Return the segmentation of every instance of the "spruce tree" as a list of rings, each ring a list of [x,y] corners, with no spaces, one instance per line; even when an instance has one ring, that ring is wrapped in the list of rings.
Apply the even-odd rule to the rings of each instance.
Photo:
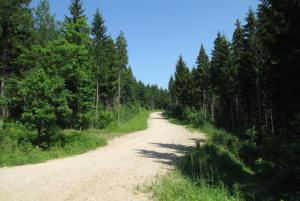
[[[211,71],[213,90],[215,96],[216,94],[218,98],[216,100],[218,107],[217,115],[217,120],[223,127],[230,128],[232,127],[232,118],[233,120],[232,111],[232,106],[233,108],[232,102],[233,92],[234,94],[233,84],[235,81],[234,71],[232,63],[232,55],[230,47],[230,43],[226,40],[225,36],[218,33],[217,39],[215,40],[214,49],[212,53],[211,67],[212,71]]]
[[[170,80],[169,78],[168,89],[170,96],[170,101],[171,105],[175,105],[176,103],[176,96],[175,85],[173,76],[171,74]]]
[[[196,62],[197,66],[194,78],[195,90],[194,88],[195,94],[195,100],[197,109],[199,109],[202,104],[202,108],[206,115],[208,108],[209,86],[210,75],[210,64],[209,59],[207,55],[203,46],[202,44],[200,50],[200,51]]]
[[[175,89],[177,98],[182,108],[186,106],[190,106],[191,102],[191,75],[188,68],[183,60],[183,58],[181,55],[178,60],[176,65],[175,78]]]
[[[238,79],[238,73],[240,68],[242,64],[243,50],[244,52],[243,46],[244,36],[243,32],[244,33],[241,27],[241,24],[239,20],[236,20],[236,22],[235,26],[236,26],[235,30],[233,34],[232,41],[232,47],[231,45],[233,55],[233,59],[232,64],[235,71],[234,70],[236,78],[234,85],[235,93],[234,97],[235,97],[234,103],[235,105],[235,123],[239,123],[238,122],[240,119],[240,113],[241,111],[240,106],[241,108],[240,102],[241,96],[240,83]]]
[[[55,16],[50,14],[50,8],[49,1],[47,0],[41,0],[38,4],[36,8],[34,10],[34,16],[36,32],[36,38],[37,42],[45,46],[47,42],[57,37],[58,33],[56,31]]]
[[[120,111],[121,87],[122,75],[125,70],[128,63],[127,46],[127,42],[124,36],[124,32],[120,31],[120,32],[117,38],[116,42],[117,58],[116,63],[119,69],[118,68],[119,73],[118,78],[118,98],[117,96],[118,104],[118,124],[120,121]]]
[[[81,0],[72,0],[71,3],[70,7],[69,5],[69,10],[71,15],[70,17],[66,16],[65,17],[65,21],[68,23],[74,22],[72,23],[76,24],[77,22],[77,20],[83,17],[85,17],[84,12],[86,11],[82,8],[82,4]]]
[[[3,118],[7,116],[8,113],[7,108],[7,104],[10,98],[8,94],[6,94],[6,85],[11,78],[19,75],[22,70],[23,66],[19,66],[18,62],[16,62],[17,57],[22,54],[23,50],[29,48],[32,42],[33,22],[31,11],[29,7],[28,7],[31,1],[29,0],[20,0],[18,1],[4,0],[0,2],[0,37],[1,77],[0,95],[1,115],[1,123]]]
[[[95,126],[96,124],[98,119],[99,99],[100,99],[99,90],[101,91],[101,94],[105,95],[105,91],[103,91],[99,85],[100,83],[105,84],[106,84],[104,80],[107,76],[108,72],[106,71],[108,70],[105,65],[106,56],[105,53],[105,48],[107,39],[106,32],[107,28],[104,24],[104,20],[103,20],[98,8],[97,8],[96,12],[94,16],[92,24],[91,33],[94,37],[93,40],[93,44],[95,63],[95,70],[94,68],[96,87],[96,99],[95,120]]]

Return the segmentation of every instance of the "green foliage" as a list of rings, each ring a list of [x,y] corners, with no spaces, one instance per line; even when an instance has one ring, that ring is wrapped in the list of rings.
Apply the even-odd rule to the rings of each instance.
[[[71,155],[83,153],[90,150],[106,144],[106,140],[102,137],[93,135],[86,132],[79,132],[75,131],[67,132],[67,131],[56,133],[54,138],[50,139],[52,140],[46,150],[41,148],[34,143],[38,141],[38,136],[36,132],[29,130],[20,124],[6,124],[5,129],[0,132],[0,167],[7,166],[21,165],[30,163],[34,163],[43,162],[55,158],[66,157]]]
[[[115,119],[116,119],[113,113],[105,110],[101,110],[98,115],[97,128],[102,129],[116,123]]]
[[[101,130],[85,131],[67,130],[54,132],[51,137],[49,143],[45,149],[40,148],[37,144],[39,138],[37,132],[27,128],[21,123],[6,123],[0,133],[0,167],[7,166],[21,165],[31,163],[43,162],[52,159],[70,156],[76,154],[80,154],[98,147],[106,145],[108,139],[112,139],[112,138],[123,134],[145,129],[147,128],[147,122],[150,112],[140,108],[132,109],[126,109],[130,117],[127,121],[124,121],[119,125],[113,123]],[[105,114],[111,117],[109,113]]]
[[[210,70],[210,64],[209,59],[207,55],[203,46],[202,44],[200,50],[200,51],[196,61],[197,67],[192,73],[193,81],[193,104],[198,110],[202,107],[203,111],[206,113],[208,109],[209,91]]]
[[[72,23],[76,24],[78,19],[83,18],[86,16],[83,14],[85,10],[82,8],[82,4],[81,0],[72,0],[71,3],[70,7],[69,5],[69,10],[71,15],[70,17],[66,16],[65,17],[65,21],[68,23],[74,22]]]
[[[45,71],[41,68],[36,68],[38,69],[30,70],[25,76],[25,78],[18,83],[18,94],[20,99],[24,101],[24,105],[23,112],[21,118],[24,124],[33,129],[37,129],[39,137],[41,141],[49,141],[50,135],[54,133],[57,129],[57,116],[68,118],[70,115],[70,110],[67,105],[67,99],[68,93],[64,87],[64,82],[61,78],[47,75]]]
[[[118,36],[116,41],[117,57],[117,61],[116,65],[119,67],[119,71],[121,72],[125,69],[127,64],[128,64],[127,45],[127,42],[124,35],[124,32],[120,31],[120,32]]]
[[[50,14],[50,8],[49,1],[47,0],[40,0],[40,1],[37,6],[34,10],[34,17],[35,25],[34,23],[35,28],[36,34],[35,34],[37,42],[43,46],[45,46],[47,42],[48,42],[56,38],[57,38],[58,34],[57,29],[56,31],[57,26],[55,23],[55,16]]]
[[[181,106],[185,105],[189,105],[191,100],[191,89],[190,84],[191,80],[191,76],[188,68],[184,62],[182,56],[180,56],[178,60],[176,65],[175,78],[175,87],[176,95]]]

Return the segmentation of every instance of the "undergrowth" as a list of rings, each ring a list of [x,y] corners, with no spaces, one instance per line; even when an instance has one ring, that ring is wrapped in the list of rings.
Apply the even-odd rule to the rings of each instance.
[[[208,122],[206,118],[201,114],[190,114],[186,116],[184,121],[171,117],[164,113],[164,117],[168,118],[170,122],[186,126],[189,129],[200,131],[206,134],[206,139],[205,143],[200,145],[200,142],[196,142],[196,146],[183,157],[179,159],[176,166],[177,170],[161,178],[155,183],[148,188],[158,200],[207,200],[215,201],[220,200],[257,200],[258,189],[260,182],[253,171],[240,159],[239,154],[241,148],[241,144],[238,138],[222,129],[218,129]]]
[[[140,108],[136,111],[129,113],[129,119],[128,117],[119,124],[112,124],[101,130],[85,130],[81,131],[75,130],[66,130],[57,132],[50,138],[48,143],[44,143],[42,144],[37,142],[38,136],[37,131],[27,129],[23,124],[10,124],[6,125],[6,129],[0,131],[0,167],[9,166],[37,163],[46,161],[52,159],[65,157],[86,152],[102,146],[106,145],[108,140],[121,135],[135,131],[142,130],[147,128],[147,122],[150,112]]]

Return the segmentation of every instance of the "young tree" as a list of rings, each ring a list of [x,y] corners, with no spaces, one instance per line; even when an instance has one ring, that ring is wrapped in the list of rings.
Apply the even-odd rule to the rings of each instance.
[[[120,122],[120,104],[121,86],[121,76],[126,68],[126,67],[128,63],[127,46],[127,42],[124,36],[124,32],[120,31],[120,33],[117,38],[116,44],[117,54],[117,66],[119,67],[118,86],[118,123]]]
[[[43,68],[36,68],[29,71],[25,73],[25,78],[19,81],[18,86],[18,95],[24,102],[24,110],[21,116],[22,121],[27,125],[32,128],[37,129],[38,135],[39,143],[49,143],[51,135],[55,134],[58,125],[57,122],[57,117],[62,116],[65,118],[68,118],[70,111],[67,104],[67,95],[68,93],[64,85],[64,81],[62,78],[55,76],[50,76],[45,72]]]
[[[55,16],[50,14],[50,10],[49,1],[47,0],[40,0],[40,1],[37,6],[34,10],[34,17],[36,33],[36,39],[39,44],[42,44],[43,47],[45,47],[46,43],[51,40],[56,38],[58,34],[56,30],[55,17]]]
[[[97,9],[93,19],[91,33],[94,36],[93,41],[94,52],[95,60],[95,70],[94,70],[96,81],[96,102],[95,121],[95,125],[97,124],[98,118],[99,98],[100,100],[99,91],[99,83],[104,83],[103,77],[107,77],[107,70],[104,65],[106,60],[105,49],[106,42],[108,37],[106,36],[106,32],[107,28],[104,24],[104,20],[103,20],[98,8]],[[104,92],[106,91],[101,91],[102,94],[106,93]]]

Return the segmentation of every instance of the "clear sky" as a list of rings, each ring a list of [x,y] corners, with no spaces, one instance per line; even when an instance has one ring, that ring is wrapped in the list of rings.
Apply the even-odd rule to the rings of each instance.
[[[191,70],[194,65],[202,43],[208,54],[210,55],[213,48],[213,43],[219,30],[223,34],[230,40],[231,40],[235,22],[237,18],[243,23],[247,12],[250,7],[255,11],[259,2],[258,0],[83,0],[83,7],[90,23],[98,7],[108,29],[108,33],[115,39],[121,30],[124,32],[128,43],[128,48],[129,62],[132,67],[133,73],[137,79],[147,84],[156,84],[160,87],[167,88],[169,79],[174,72],[177,59],[181,54]],[[55,13],[57,19],[62,21],[65,14],[69,15],[68,7],[70,4],[71,0],[49,0],[50,3],[51,13]],[[32,0],[32,6],[36,6],[39,0]]]

